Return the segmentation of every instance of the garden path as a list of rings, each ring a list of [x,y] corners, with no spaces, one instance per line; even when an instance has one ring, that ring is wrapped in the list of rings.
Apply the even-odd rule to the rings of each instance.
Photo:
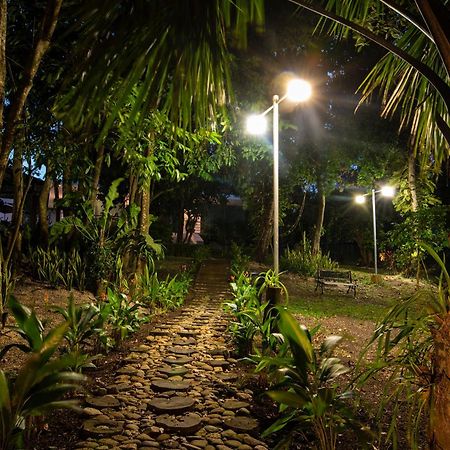
[[[146,338],[147,342],[132,348],[115,375],[114,382],[109,385],[95,389],[95,395],[87,398],[84,407],[84,412],[88,417],[83,424],[84,440],[75,445],[77,449],[160,449],[255,450],[267,450],[267,445],[258,438],[258,421],[251,417],[252,392],[238,386],[238,374],[234,372],[236,361],[228,355],[231,349],[229,337],[226,332],[227,319],[221,308],[222,301],[229,295],[227,279],[229,269],[226,260],[211,260],[202,265],[194,286],[192,299],[175,314],[155,325]]]

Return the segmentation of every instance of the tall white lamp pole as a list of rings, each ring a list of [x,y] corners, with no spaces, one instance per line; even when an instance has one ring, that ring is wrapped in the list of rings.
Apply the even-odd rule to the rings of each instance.
[[[273,111],[273,201],[274,205],[273,212],[273,266],[275,275],[279,273],[279,104],[286,99],[296,102],[302,102],[308,100],[313,92],[310,84],[304,80],[294,79],[289,82],[287,92],[280,100],[279,95],[274,95],[272,106],[261,114],[252,116],[247,119],[247,131],[253,134],[264,134],[267,128],[267,124],[264,117],[271,111]]]
[[[374,274],[377,275],[378,273],[378,261],[377,238],[376,210],[376,199],[375,194],[380,193],[385,197],[394,197],[395,193],[395,189],[390,186],[384,186],[379,190],[371,189],[372,208],[373,228],[374,252]],[[359,195],[355,197],[356,203],[360,204],[364,203],[367,196],[371,194],[368,193],[367,194]]]

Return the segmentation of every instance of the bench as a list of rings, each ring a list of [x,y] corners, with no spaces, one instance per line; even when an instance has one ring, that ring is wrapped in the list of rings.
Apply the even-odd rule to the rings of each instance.
[[[353,296],[356,297],[356,289],[357,285],[355,281],[353,281],[351,271],[340,271],[322,270],[318,270],[316,277],[316,283],[315,292],[320,287],[322,295],[325,286],[343,286],[348,288],[347,293],[353,290]]]

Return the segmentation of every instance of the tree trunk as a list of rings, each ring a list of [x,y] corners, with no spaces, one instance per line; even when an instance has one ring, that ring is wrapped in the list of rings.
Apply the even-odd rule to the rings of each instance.
[[[410,192],[411,198],[411,209],[413,212],[417,212],[418,208],[417,190],[416,185],[416,158],[414,152],[412,148],[410,148],[408,154],[408,187]]]
[[[320,242],[323,224],[326,204],[326,198],[320,185],[318,185],[318,196],[319,202],[314,233],[312,247],[312,254],[317,255],[320,251]]]
[[[444,317],[437,320],[442,320],[441,325],[433,334],[434,348],[432,363],[434,370],[434,375],[432,392],[430,398],[429,446],[431,450],[445,450],[449,448],[450,438],[450,338],[450,314],[448,311]]]
[[[12,97],[6,121],[4,125],[4,132],[2,138],[0,153],[0,189],[1,189],[8,162],[9,157],[18,123],[23,111],[25,103],[33,84],[33,80],[37,72],[42,59],[49,47],[51,38],[55,29],[61,6],[63,0],[48,0],[46,9],[41,24],[40,31],[31,55],[25,66],[24,72],[18,89]],[[3,26],[3,22],[0,27],[0,33]]]
[[[72,162],[69,160],[67,160],[63,172],[63,180],[62,184],[63,190],[62,194],[63,198],[70,195],[73,191],[72,184],[72,167],[71,169]],[[70,208],[67,205],[67,199],[65,199],[64,202],[63,212],[65,217],[72,215]]]
[[[91,205],[93,210],[95,211],[96,203],[101,172],[103,162],[104,158],[104,147],[102,144],[98,149],[95,163],[94,168],[94,174],[92,182],[90,200]]]
[[[20,145],[17,145],[14,150],[13,167],[13,178],[14,200],[12,218],[12,225],[13,229],[18,228],[18,231],[14,242],[13,243],[14,233],[10,235],[8,247],[13,246],[13,260],[18,261],[21,252],[22,242],[22,233],[21,228],[23,216],[23,209],[20,207],[23,201],[24,193],[23,166],[23,161],[22,159],[23,155],[22,150]]]
[[[143,184],[140,191],[140,211],[139,216],[138,231],[141,237],[145,237],[149,234],[150,218],[149,210],[150,208],[150,187],[151,183],[150,180],[146,180]],[[148,262],[139,255],[137,255],[136,270],[137,274],[142,274]],[[153,153],[153,148],[149,147],[146,152],[145,157],[147,158]]]
[[[303,215],[304,209],[306,202],[306,197],[307,195],[306,190],[303,195],[302,202],[300,206],[299,205],[299,210],[296,218],[292,226],[291,226],[289,230],[282,234],[282,237],[286,237],[293,233],[296,229],[300,223],[301,219]]]
[[[60,184],[59,181],[56,177],[53,179],[54,199],[55,219],[56,223],[57,222],[61,220],[61,208],[58,206],[56,206],[58,201],[60,200],[60,194],[59,188]]]
[[[263,217],[263,221],[262,228],[260,235],[257,242],[256,251],[256,259],[261,262],[264,261],[267,255],[270,245],[273,234],[273,215],[274,209],[273,198],[270,199],[270,205],[266,205],[265,209],[265,213]]]
[[[185,209],[184,196],[182,192],[180,196],[180,201],[178,209],[177,218],[177,241],[176,239],[177,244],[182,244],[183,242],[184,228],[185,230],[184,221],[184,213]]]
[[[46,177],[39,196],[38,206],[39,220],[39,227],[40,245],[45,248],[48,247],[49,237],[48,210],[48,203],[49,195],[52,184],[52,179],[47,167]],[[54,188],[57,189],[57,186]]]
[[[5,93],[6,71],[6,43],[7,21],[7,0],[0,0],[0,130],[3,129],[3,119],[4,101]]]

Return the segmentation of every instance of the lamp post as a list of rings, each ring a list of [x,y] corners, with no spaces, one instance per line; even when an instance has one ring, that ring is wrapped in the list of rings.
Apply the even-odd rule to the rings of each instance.
[[[356,203],[361,204],[365,203],[365,200],[367,196],[371,195],[372,201],[372,207],[373,229],[374,251],[374,270],[375,276],[378,275],[378,261],[377,238],[376,211],[375,200],[375,195],[380,192],[382,196],[392,198],[395,194],[395,189],[390,186],[384,186],[379,190],[372,189],[370,193],[365,194],[356,196],[355,199]]]
[[[247,131],[253,134],[264,134],[267,128],[267,123],[264,117],[271,111],[273,111],[273,199],[274,204],[273,215],[273,265],[275,274],[279,274],[279,104],[286,99],[295,102],[302,102],[308,100],[313,92],[311,86],[307,81],[299,79],[294,79],[289,82],[286,94],[281,98],[277,95],[273,96],[272,106],[261,114],[250,116],[247,120]]]

